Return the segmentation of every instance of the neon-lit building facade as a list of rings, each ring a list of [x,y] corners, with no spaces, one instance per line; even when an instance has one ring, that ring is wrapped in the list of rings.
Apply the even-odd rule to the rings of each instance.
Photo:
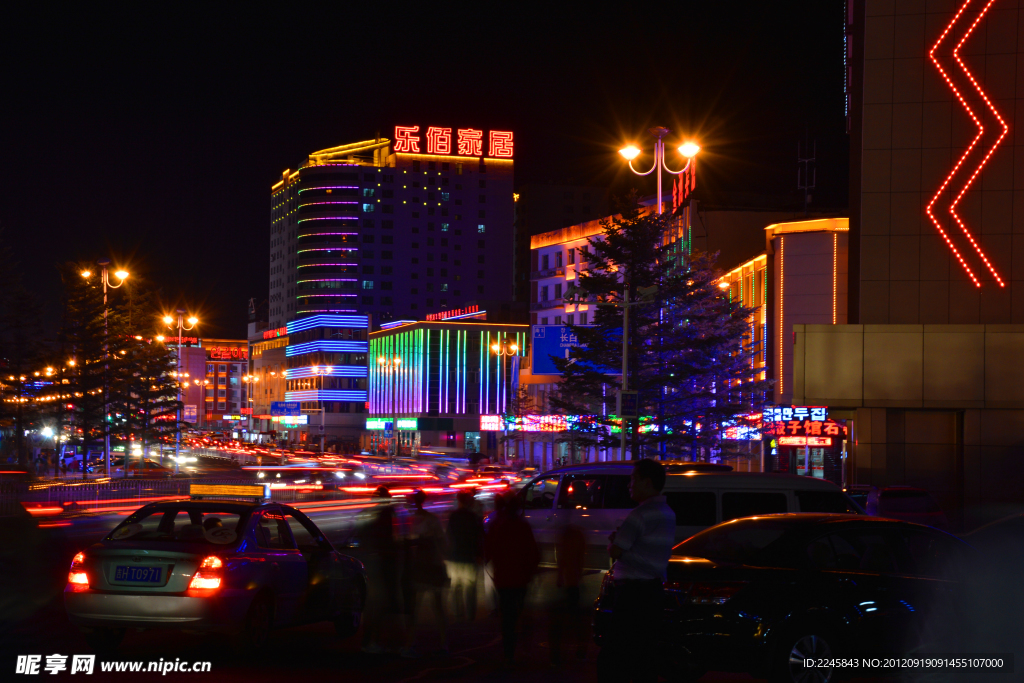
[[[374,326],[391,320],[419,318],[424,311],[458,307],[480,299],[507,301],[512,300],[512,260],[506,257],[513,244],[513,136],[511,132],[422,126],[396,126],[394,139],[381,138],[314,151],[294,170],[286,170],[272,188],[269,277],[269,326],[276,329],[302,317],[323,314],[370,314]]]
[[[881,486],[901,484],[926,488],[934,495],[956,529],[970,529],[1024,503],[1019,482],[1024,475],[1024,370],[1024,231],[1024,177],[1015,171],[1022,149],[1015,127],[1024,90],[1018,67],[1024,57],[1024,16],[1018,2],[997,0],[949,0],[945,2],[850,0],[847,6],[851,162],[848,325],[794,324],[790,343],[793,355],[792,404],[829,406],[830,414],[850,413],[850,483]]]
[[[480,439],[480,414],[510,412],[518,381],[520,360],[528,354],[529,325],[449,320],[404,323],[369,334],[369,417],[371,421],[363,444],[375,450],[383,433],[382,420],[390,421],[397,415],[400,430],[404,420],[410,420],[401,436],[404,450],[435,447],[494,454],[498,446],[493,437]],[[491,350],[493,343],[508,349],[515,343],[516,350],[512,356],[499,356]],[[402,359],[397,368],[376,363],[379,357]]]

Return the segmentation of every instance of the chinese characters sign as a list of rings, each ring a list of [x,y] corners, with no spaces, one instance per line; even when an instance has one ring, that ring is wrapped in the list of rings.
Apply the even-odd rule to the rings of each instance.
[[[456,129],[430,126],[421,134],[421,126],[395,126],[394,151],[398,153],[452,155],[454,142],[455,153],[460,156],[484,156],[485,135],[483,130],[469,128],[465,129]],[[510,159],[514,156],[513,133],[508,131],[492,131],[486,137],[488,157]],[[423,137],[426,143],[424,148]]]
[[[216,360],[243,360],[248,359],[248,347],[242,347],[212,346],[214,347],[207,347],[207,354],[209,359]]]

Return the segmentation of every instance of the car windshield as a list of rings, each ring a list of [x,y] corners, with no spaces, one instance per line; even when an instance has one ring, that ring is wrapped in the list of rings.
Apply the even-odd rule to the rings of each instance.
[[[111,541],[178,542],[223,545],[233,544],[242,533],[242,521],[246,515],[236,509],[182,506],[139,511],[130,516],[106,538]]]
[[[883,513],[934,513],[940,510],[937,504],[926,491],[916,490],[890,490],[881,492],[879,499],[879,510]]]
[[[762,555],[788,531],[794,528],[793,524],[787,524],[777,520],[752,518],[737,520],[720,525],[704,531],[679,544],[673,548],[673,555],[689,557],[703,558],[718,562],[741,564],[755,563],[758,557]]]

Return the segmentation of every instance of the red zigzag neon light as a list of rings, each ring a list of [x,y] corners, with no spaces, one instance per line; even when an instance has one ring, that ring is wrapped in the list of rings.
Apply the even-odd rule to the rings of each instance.
[[[951,204],[949,210],[953,218],[1000,287],[1005,287],[1005,284],[963,221],[956,212],[957,206],[1008,133],[1008,126],[991,101],[960,57],[959,51],[996,0],[989,0],[953,50],[953,57],[991,112],[999,122],[1004,130],[977,166]],[[927,206],[926,213],[966,272],[976,286],[980,287],[981,283],[955,246],[933,213],[934,206],[984,134],[984,126],[957,88],[936,57],[935,52],[973,0],[966,0],[929,52],[929,57],[960,103],[978,128],[978,132],[945,179]]]

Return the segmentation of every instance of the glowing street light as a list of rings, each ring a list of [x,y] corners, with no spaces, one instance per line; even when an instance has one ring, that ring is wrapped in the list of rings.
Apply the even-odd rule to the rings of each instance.
[[[654,150],[654,165],[648,172],[639,172],[632,166],[632,162],[642,151],[634,145],[630,145],[618,151],[627,161],[631,171],[640,176],[645,176],[657,170],[657,211],[659,215],[663,213],[662,198],[662,170],[674,175],[678,175],[688,171],[696,154],[701,150],[700,146],[692,141],[687,141],[678,147],[678,152],[688,160],[686,166],[678,172],[669,169],[665,161],[665,149],[664,138],[672,131],[663,127],[654,127],[648,131],[657,138]]]
[[[188,377],[187,373],[182,372],[181,358],[182,338],[183,331],[189,331],[195,328],[198,323],[198,318],[190,315],[187,319],[188,325],[186,326],[184,317],[185,311],[178,308],[176,320],[174,316],[167,314],[161,318],[168,328],[173,329],[175,321],[178,333],[177,340],[177,375]],[[182,420],[181,395],[181,382],[178,382],[177,400],[178,406],[175,452],[175,473],[178,473],[180,454],[180,446],[181,432],[180,425]],[[187,385],[187,378],[185,384]]]
[[[382,371],[386,368],[390,370],[391,386],[391,397],[393,424],[393,458],[397,458],[399,451],[399,436],[397,410],[397,369],[401,366],[402,360],[397,354],[391,357],[382,355],[378,357],[377,361]]]

